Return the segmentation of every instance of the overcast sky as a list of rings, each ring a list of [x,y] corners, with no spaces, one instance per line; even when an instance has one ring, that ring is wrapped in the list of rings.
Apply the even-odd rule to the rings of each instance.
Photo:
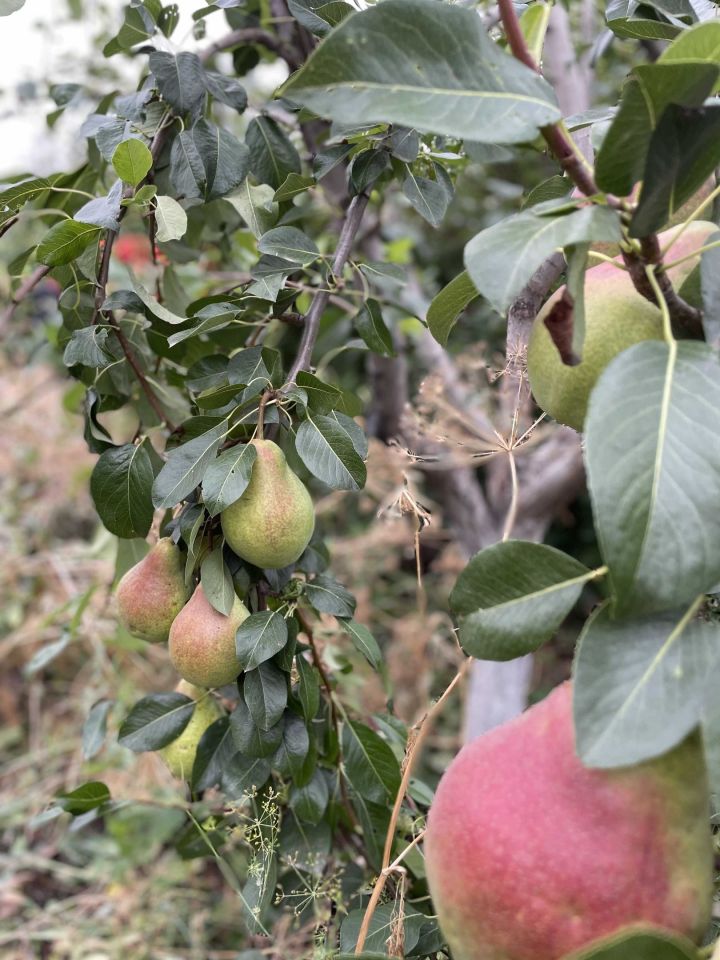
[[[86,13],[81,22],[68,20],[65,0],[26,0],[25,6],[11,16],[0,19],[0,141],[0,177],[22,172],[44,175],[62,169],[73,159],[73,139],[82,120],[82,113],[67,117],[52,131],[46,126],[45,115],[55,107],[50,98],[22,102],[22,84],[36,82],[45,90],[45,80],[57,83],[86,82],[85,60],[93,51],[97,64],[103,59],[94,41],[102,19],[98,14],[100,9],[115,10],[118,29],[121,24],[125,0],[83,0]],[[182,18],[171,39],[179,47],[191,49],[197,46],[191,35],[193,11],[202,6],[201,0],[177,0]],[[228,28],[223,15],[217,12],[206,19],[209,38],[226,32]],[[130,82],[134,85],[137,78],[137,66],[119,56],[111,61],[116,69],[125,63]]]

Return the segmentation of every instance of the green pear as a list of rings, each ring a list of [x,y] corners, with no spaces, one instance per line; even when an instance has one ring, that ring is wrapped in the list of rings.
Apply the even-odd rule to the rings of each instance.
[[[175,688],[177,692],[198,701],[188,723],[180,735],[170,743],[158,751],[159,756],[163,759],[173,776],[187,781],[191,776],[198,745],[207,728],[224,714],[222,709],[208,692],[183,680]]]
[[[119,583],[116,591],[118,608],[121,621],[130,633],[151,642],[162,642],[167,641],[171,625],[186,603],[189,593],[185,582],[183,557],[178,547],[168,538],[162,538],[142,560],[125,573]]]
[[[558,960],[630,925],[643,924],[674,932],[699,943],[709,922],[713,895],[713,863],[709,813],[709,789],[700,738],[696,732],[666,754],[635,766],[615,769],[587,769],[576,755],[572,709],[572,686],[567,682],[516,719],[464,746],[441,779],[430,809],[424,843],[427,880],[439,923],[455,960]]]
[[[242,670],[236,655],[235,637],[238,627],[249,615],[249,611],[236,596],[230,614],[226,616],[216,610],[208,601],[200,583],[190,599],[171,625],[169,639],[169,655],[174,667],[185,681],[204,688],[217,687],[234,682]]]
[[[251,441],[257,452],[249,484],[242,496],[221,513],[222,527],[227,543],[239,557],[261,568],[278,569],[288,566],[298,559],[307,547],[314,529],[314,512],[312,500],[305,486],[290,468],[281,449],[273,441],[256,439]]]

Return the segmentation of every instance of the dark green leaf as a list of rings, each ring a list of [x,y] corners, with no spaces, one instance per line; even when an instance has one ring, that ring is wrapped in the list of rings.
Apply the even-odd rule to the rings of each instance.
[[[290,174],[301,174],[301,164],[299,155],[289,138],[275,121],[267,117],[261,116],[251,120],[247,130],[245,141],[249,150],[249,162],[250,170],[258,182],[268,184],[276,190],[281,186]]]
[[[64,220],[51,228],[38,245],[36,251],[36,256],[39,262],[48,266],[53,267],[72,262],[94,241],[98,238],[100,231],[99,227],[72,220]]]
[[[289,796],[289,805],[299,820],[313,825],[318,823],[322,817],[329,801],[329,790],[326,778],[320,770],[316,770],[309,782],[301,787],[293,786]]]
[[[288,638],[287,623],[282,615],[274,611],[267,610],[252,614],[238,629],[236,637],[236,652],[243,669],[247,671],[252,670],[278,653],[286,645]]]
[[[320,695],[319,678],[316,669],[307,662],[302,655],[297,655],[296,662],[299,680],[297,691],[305,719],[309,723],[315,718],[320,702]]]
[[[645,341],[620,354],[607,366],[591,395],[585,427],[585,454],[596,529],[603,557],[608,566],[616,613],[640,613],[680,607],[720,581],[720,513],[715,506],[720,500],[720,364],[708,345],[688,341],[667,343]]]
[[[438,181],[415,175],[408,165],[403,185],[403,193],[418,213],[428,222],[435,227],[439,226],[445,216],[449,203],[449,198],[446,190]]]
[[[292,713],[286,711],[282,737],[282,741],[272,760],[272,764],[282,775],[291,777],[295,780],[299,780],[302,776],[304,764],[310,748],[309,735],[303,720]]]
[[[368,299],[354,318],[353,323],[358,333],[370,350],[381,355],[394,356],[395,352],[391,335],[384,321],[380,305],[375,299]]]
[[[415,130],[400,126],[395,126],[389,138],[390,147],[392,155],[403,162],[410,163],[414,162],[418,155],[420,147],[420,139],[418,134]]]
[[[102,699],[96,702],[91,708],[83,726],[82,735],[82,743],[83,759],[89,760],[96,756],[105,741],[108,715],[113,706],[113,700]]]
[[[698,950],[690,941],[681,936],[650,927],[647,931],[635,929],[618,932],[586,949],[573,954],[568,960],[698,960]]]
[[[264,758],[243,756],[240,752],[236,752],[231,759],[223,769],[222,788],[225,795],[232,800],[238,800],[244,796],[250,796],[264,785],[271,773],[270,763]]]
[[[296,436],[296,448],[299,456],[309,471],[329,486],[335,489],[359,490],[364,486],[366,478],[366,467],[356,450],[349,434],[335,419],[321,415],[309,416],[300,424]]]
[[[165,746],[177,738],[187,725],[195,708],[195,701],[179,693],[151,694],[137,702],[121,725],[118,736],[118,743],[136,752],[157,750]]]
[[[205,75],[205,84],[208,91],[217,101],[226,105],[240,113],[244,112],[247,105],[247,94],[244,87],[234,78],[208,70]]]
[[[289,173],[281,185],[276,191],[273,198],[275,202],[285,201],[307,191],[307,189],[315,184],[315,178],[303,176],[297,173]]]
[[[247,177],[236,193],[225,198],[226,202],[230,203],[241,216],[256,239],[258,239],[270,230],[277,221],[279,212],[278,203],[274,201],[274,190],[266,184],[253,185]]]
[[[301,25],[314,34],[322,36],[339,23],[349,14],[354,12],[353,7],[343,0],[288,0],[288,7],[291,13]]]
[[[377,670],[380,666],[382,662],[382,655],[376,640],[368,628],[364,625],[352,620],[342,620],[341,625],[345,631],[349,634],[354,646],[367,660],[373,668]]]
[[[63,363],[70,368],[78,364],[90,367],[102,368],[108,364],[110,356],[106,349],[106,344],[109,331],[104,327],[90,326],[73,331],[71,337],[66,346],[63,356]]]
[[[337,617],[346,618],[351,618],[355,610],[356,602],[352,594],[344,587],[331,577],[324,574],[319,574],[312,580],[307,582],[305,586],[305,594],[309,602],[317,611],[330,614]]]
[[[342,393],[338,388],[322,381],[314,375],[304,371],[300,371],[295,382],[307,395],[307,406],[321,415],[329,413],[341,402]]]
[[[256,723],[244,699],[241,698],[230,718],[230,728],[234,742],[243,758],[263,758],[268,757],[276,751],[281,742],[283,734],[283,722],[279,721],[269,728],[265,729]]]
[[[153,487],[153,502],[156,507],[172,507],[187,497],[202,481],[207,467],[213,460],[219,446],[228,430],[227,421],[224,421],[202,435],[168,452],[167,462],[155,480]]]
[[[201,197],[208,201],[228,194],[244,180],[248,170],[248,148],[225,129],[217,127],[205,119],[201,119],[189,130],[185,130],[174,139],[171,154],[171,178],[178,195],[191,198]]]
[[[222,784],[224,772],[237,752],[237,748],[232,738],[229,727],[229,717],[225,716],[219,718],[205,730],[198,744],[192,774],[192,788],[195,793]]]
[[[156,50],[149,55],[149,66],[157,81],[158,88],[163,98],[173,109],[176,114],[183,115],[197,107],[205,96],[206,88],[206,78],[199,56],[189,52],[181,52],[176,56],[167,52]]]
[[[368,727],[358,722],[348,721],[343,724],[342,737],[343,762],[346,774],[355,791],[371,802],[382,804],[393,801],[400,786],[400,771],[398,762],[389,745]]]
[[[389,154],[386,150],[376,149],[370,149],[357,154],[353,159],[350,170],[350,182],[355,193],[368,192],[377,179],[386,171],[392,167]]]
[[[90,481],[90,490],[97,511],[105,527],[112,533],[124,539],[143,538],[147,536],[153,519],[152,487],[155,475],[145,441],[137,445],[131,443],[107,450],[99,458],[93,470]]]
[[[479,296],[478,292],[467,271],[463,271],[436,295],[428,308],[427,317],[428,328],[434,337],[441,345],[445,346],[451,331],[460,315],[471,302]]]
[[[245,674],[243,690],[245,701],[255,724],[266,732],[276,725],[282,716],[287,705],[288,689],[288,676],[271,661],[267,661]]]
[[[114,231],[118,230],[121,207],[122,187],[121,181],[117,181],[107,196],[100,197],[89,201],[80,208],[74,215],[74,220]]]
[[[384,903],[377,907],[370,923],[366,944],[370,958],[379,955],[387,958],[386,943],[391,936],[398,918],[397,906],[393,903]],[[407,908],[403,913],[404,951],[406,957],[411,957],[420,937],[421,929],[428,919],[425,915],[419,913],[411,908]],[[341,949],[350,954],[356,945],[365,910],[359,909],[350,912],[343,922],[341,930]]]
[[[284,88],[285,95],[322,115],[340,121],[397,123],[423,131],[495,143],[509,143],[533,140],[539,128],[561,118],[550,86],[537,75],[504,52],[489,37],[477,12],[428,0],[387,0],[346,20],[327,37]]]
[[[591,617],[582,634],[576,654],[573,701],[578,752],[586,765],[594,767],[611,767],[631,765],[662,754],[680,742],[700,722],[706,690],[720,659],[720,625],[692,620],[695,607],[648,617],[613,621],[607,604]]]

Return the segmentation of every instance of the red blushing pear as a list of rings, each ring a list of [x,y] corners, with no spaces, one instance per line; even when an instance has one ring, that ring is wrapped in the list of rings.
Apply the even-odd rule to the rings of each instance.
[[[556,960],[626,926],[641,923],[676,932],[698,942],[708,926],[712,897],[712,860],[708,800],[709,792],[699,736],[695,733],[666,755],[630,768],[595,770],[584,767],[575,752],[571,684],[564,684],[528,712],[465,746],[443,776],[430,811],[424,845],[428,883],[439,921],[455,960]]]

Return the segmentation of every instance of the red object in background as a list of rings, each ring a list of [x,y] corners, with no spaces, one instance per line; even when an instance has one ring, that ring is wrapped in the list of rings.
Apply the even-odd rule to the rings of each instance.
[[[118,260],[135,268],[145,266],[152,261],[151,250],[148,237],[141,233],[121,233],[114,242],[113,253]]]

